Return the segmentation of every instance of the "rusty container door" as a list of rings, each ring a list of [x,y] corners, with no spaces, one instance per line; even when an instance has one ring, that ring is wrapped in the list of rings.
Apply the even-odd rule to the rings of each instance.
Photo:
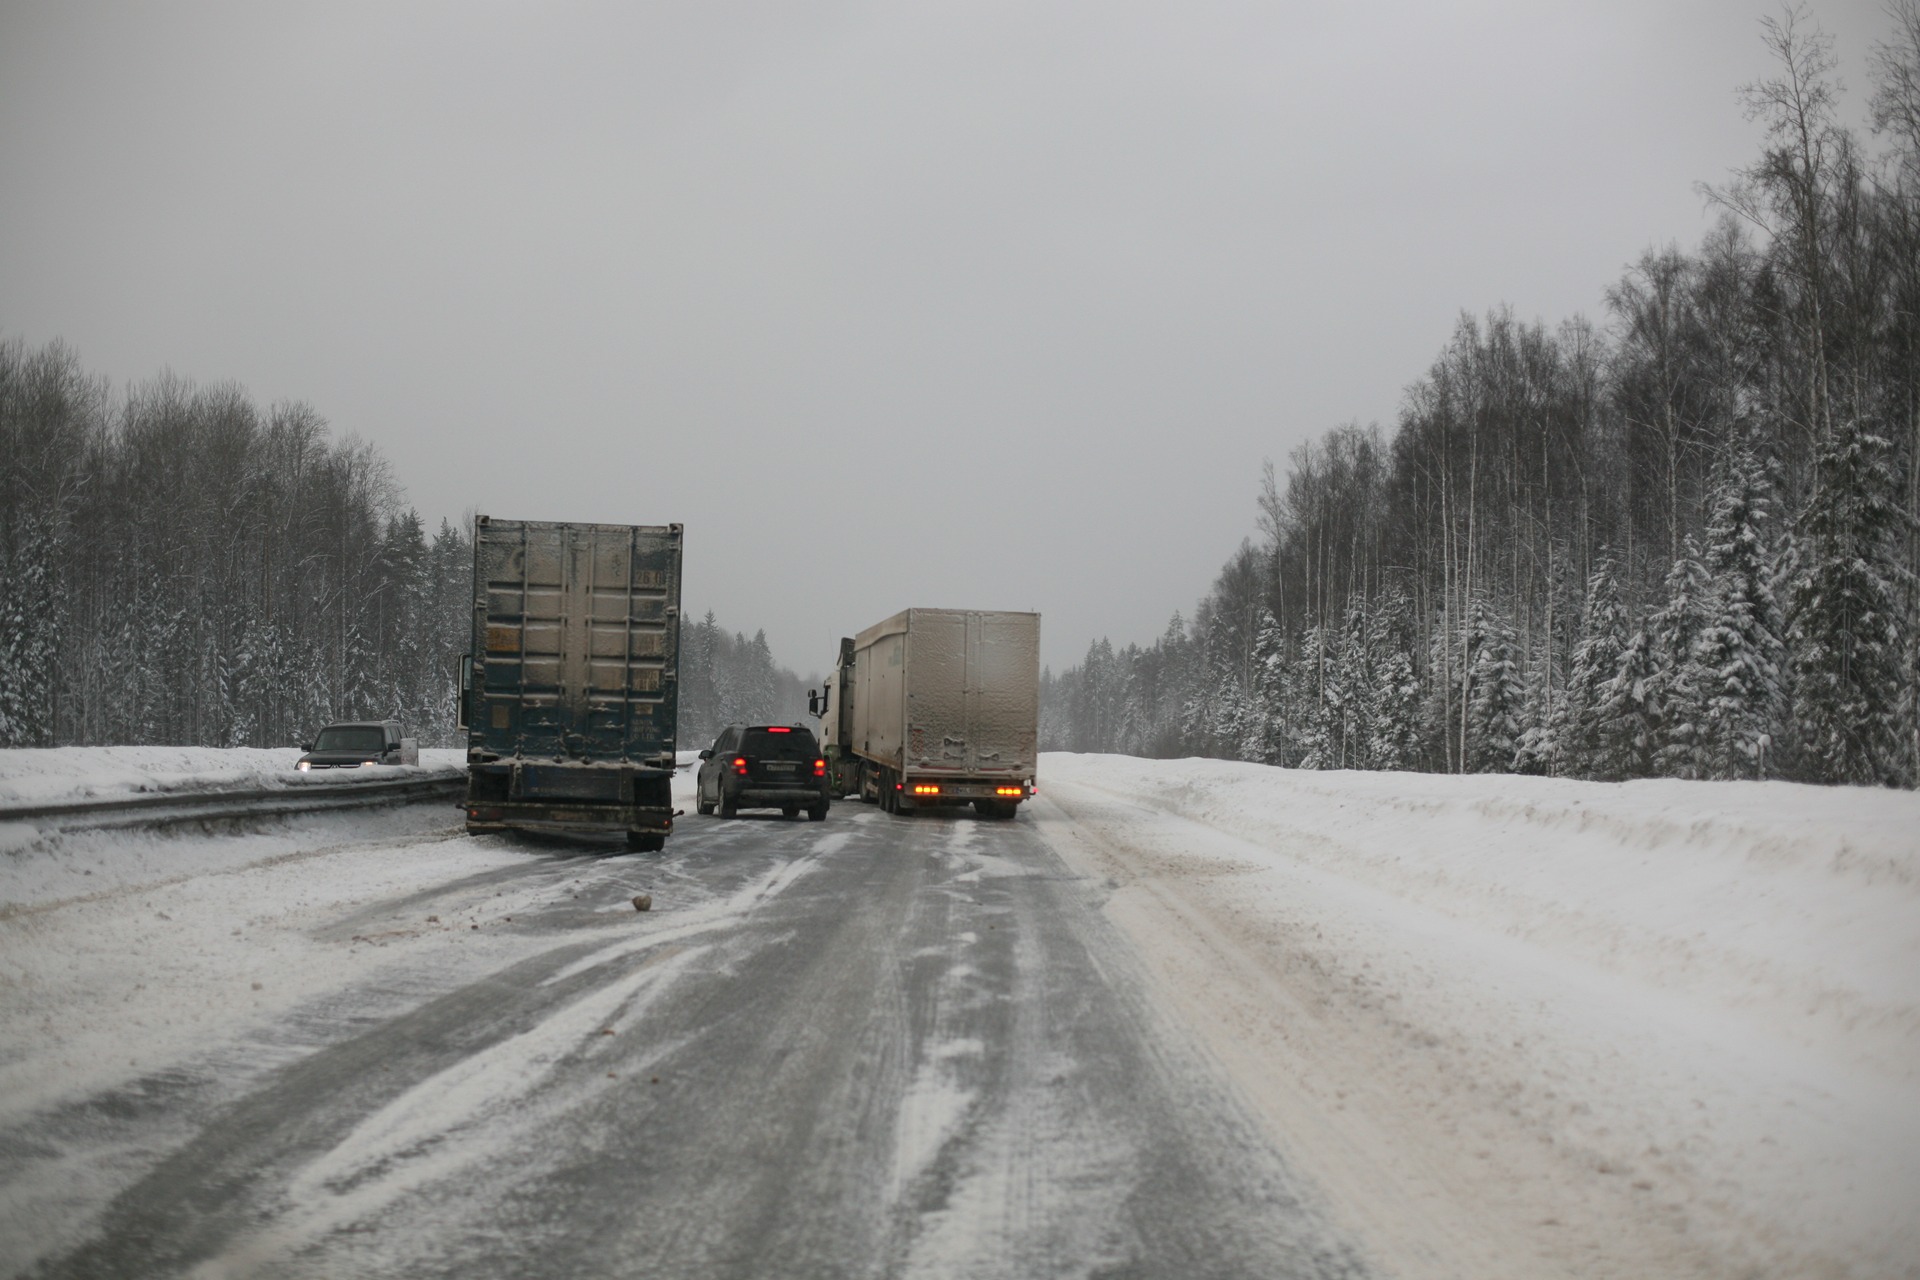
[[[675,745],[681,545],[681,526],[628,526],[495,520],[482,516],[476,521],[474,638],[479,706],[472,722],[470,744],[499,756],[530,756],[586,761],[652,761],[672,757]]]

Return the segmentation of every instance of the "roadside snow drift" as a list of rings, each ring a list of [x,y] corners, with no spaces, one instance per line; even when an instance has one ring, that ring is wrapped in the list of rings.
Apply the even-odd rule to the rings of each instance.
[[[1531,778],[1300,772],[1237,763],[1050,754],[1041,763],[1042,819],[1069,860],[1114,888],[1107,908],[1290,1148],[1330,1181],[1392,1269],[1411,1274],[1920,1276],[1920,795],[1782,784],[1647,782],[1614,785]]]
[[[104,747],[0,748],[0,809],[174,792],[219,791],[336,784],[356,779],[361,775],[392,777],[438,773],[465,769],[465,751],[456,749],[422,749],[418,766],[377,766],[370,769],[303,774],[294,767],[303,752],[293,748]]]

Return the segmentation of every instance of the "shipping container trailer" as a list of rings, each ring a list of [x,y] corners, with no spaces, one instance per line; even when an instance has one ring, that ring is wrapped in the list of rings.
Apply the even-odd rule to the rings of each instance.
[[[461,675],[461,725],[468,733],[467,827],[472,833],[517,829],[576,833],[623,832],[631,849],[659,850],[672,828],[671,779],[675,765],[682,544],[682,525],[646,526],[501,520],[482,515],[475,520],[472,641]]]

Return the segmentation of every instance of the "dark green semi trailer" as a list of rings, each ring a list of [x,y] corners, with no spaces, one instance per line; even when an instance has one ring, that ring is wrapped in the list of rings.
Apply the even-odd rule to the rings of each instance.
[[[462,670],[461,725],[468,733],[467,829],[476,833],[513,829],[575,833],[624,833],[630,849],[661,850],[672,825],[671,781],[675,765],[682,525],[636,526],[503,520],[482,515],[475,519],[472,646]]]

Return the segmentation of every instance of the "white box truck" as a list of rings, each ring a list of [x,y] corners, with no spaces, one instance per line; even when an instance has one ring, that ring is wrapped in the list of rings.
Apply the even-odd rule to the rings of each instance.
[[[1026,612],[909,608],[841,642],[839,658],[823,689],[810,695],[810,706],[822,720],[822,742],[838,795],[854,794],[893,813],[931,807],[973,805],[982,817],[1011,818],[1035,792],[1039,703],[1039,614]]]

